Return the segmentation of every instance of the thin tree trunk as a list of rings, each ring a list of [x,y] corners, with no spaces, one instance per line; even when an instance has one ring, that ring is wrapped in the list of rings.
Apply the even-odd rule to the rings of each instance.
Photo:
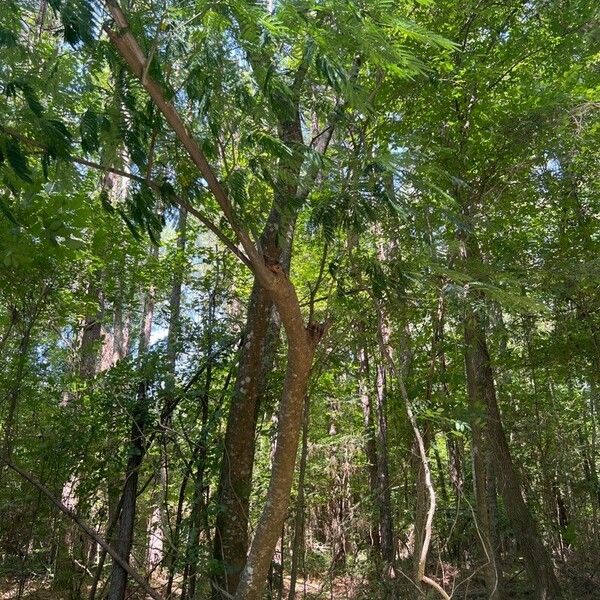
[[[305,482],[308,454],[308,435],[310,416],[310,394],[306,400],[303,412],[302,437],[301,455],[300,460],[298,482],[298,495],[296,501],[296,508],[294,522],[294,529],[292,555],[290,574],[290,585],[289,589],[288,600],[295,600],[297,578],[300,560],[304,552],[305,538],[304,534],[305,528]]]
[[[213,354],[212,329],[214,321],[216,308],[216,300],[214,290],[210,297],[207,322],[208,340],[205,351],[208,358],[204,388],[201,400],[201,418],[200,439],[195,453],[196,467],[196,472],[194,480],[194,491],[191,508],[190,521],[186,551],[186,565],[183,576],[181,598],[183,600],[194,600],[196,591],[198,556],[200,545],[200,534],[206,509],[204,497],[205,498],[206,479],[205,474],[208,451],[207,443],[210,391],[212,383],[212,358]]]
[[[412,404],[405,383],[405,375],[409,365],[410,359],[408,344],[409,340],[407,332],[403,330],[403,338],[404,346],[401,350],[402,363],[398,364],[394,357],[394,353],[390,343],[390,333],[388,319],[383,306],[379,300],[373,299],[378,317],[378,341],[382,357],[386,362],[391,373],[395,376],[410,424],[414,435],[423,473],[422,480],[428,500],[428,504],[423,531],[422,540],[418,549],[418,554],[415,558],[415,580],[417,584],[423,583],[435,589],[445,600],[449,600],[449,596],[437,582],[426,575],[427,559],[431,540],[433,523],[436,507],[436,496],[432,481],[426,446],[413,411]]]
[[[88,294],[97,301],[98,307],[96,313],[86,317],[80,337],[76,361],[78,376],[88,383],[97,374],[100,350],[98,346],[102,331],[101,323],[103,308],[103,304],[98,282],[101,277],[100,273],[94,273],[94,281],[89,285]],[[76,546],[78,538],[75,526],[71,523],[66,523],[62,543],[58,546],[55,564],[55,575],[53,581],[53,588],[68,593],[70,597],[78,596],[74,565],[77,552]],[[79,476],[73,472],[64,485],[61,496],[61,501],[70,509],[76,512],[78,502],[77,489],[79,485]],[[61,407],[65,409],[71,408],[75,410],[76,396],[69,392],[65,392],[61,401]],[[84,550],[80,547],[79,558],[83,559]]]
[[[148,415],[147,381],[143,378],[138,385],[137,396],[134,411],[129,445],[130,449],[121,501],[121,510],[118,523],[117,534],[116,550],[123,561],[128,562],[132,548],[136,509],[139,472],[146,450],[145,429],[147,425]],[[150,342],[154,308],[154,290],[150,289],[145,296],[141,330],[139,342],[139,362],[141,366]],[[124,600],[126,589],[128,572],[117,562],[113,562],[108,592],[107,600]],[[157,248],[152,246],[152,255],[157,256]]]
[[[25,373],[31,337],[31,333],[33,322],[31,322],[25,328],[17,349],[16,363],[11,378],[12,384],[7,395],[8,407],[4,425],[3,453],[10,459],[12,456],[13,444],[14,426],[16,418],[18,402],[21,394],[23,378]]]
[[[395,562],[395,543],[391,503],[391,490],[389,470],[387,423],[387,403],[386,374],[384,366],[380,364],[376,369],[376,379],[377,419],[378,423],[377,432],[377,484],[379,527],[382,559],[387,573]]]
[[[359,391],[363,416],[363,422],[365,433],[365,453],[368,464],[369,486],[374,499],[374,514],[371,526],[371,541],[372,555],[376,564],[375,572],[377,577],[381,574],[381,557],[380,514],[382,510],[378,488],[378,466],[379,462],[375,427],[374,422],[372,396],[369,387],[369,370],[368,353],[363,347],[359,352],[359,362],[360,370]]]

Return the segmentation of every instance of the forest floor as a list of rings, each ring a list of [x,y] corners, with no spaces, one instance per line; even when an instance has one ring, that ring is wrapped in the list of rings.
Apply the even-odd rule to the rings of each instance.
[[[363,576],[344,575],[326,579],[312,578],[305,581],[300,577],[296,584],[297,598],[304,600],[376,600],[382,595],[371,588]],[[600,557],[587,557],[583,560],[561,565],[561,583],[567,600],[600,600]],[[66,600],[66,596],[51,589],[51,580],[43,575],[26,580],[19,595],[19,579],[4,577],[0,579],[0,600]],[[487,596],[479,573],[475,573],[468,577],[448,569],[445,574],[455,582],[445,581],[444,586],[454,600],[484,600]],[[523,572],[519,571],[506,576],[507,600],[534,600],[535,595]],[[398,600],[415,600],[417,596],[411,584],[407,582],[406,588],[400,583],[397,593]],[[129,596],[129,600],[145,600],[143,596],[132,589]],[[290,580],[285,576],[282,598],[287,598]],[[86,599],[87,595],[84,590],[81,597]],[[431,598],[439,597],[432,593]]]

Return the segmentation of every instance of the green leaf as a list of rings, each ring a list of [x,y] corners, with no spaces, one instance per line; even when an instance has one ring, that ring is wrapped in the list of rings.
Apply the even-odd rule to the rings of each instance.
[[[23,151],[19,143],[15,138],[9,137],[4,140],[5,155],[12,169],[19,178],[28,183],[32,183],[31,172],[26,154]]]
[[[347,86],[348,80],[345,70],[340,65],[335,63],[325,56],[321,54],[316,56],[315,65],[318,73],[320,73],[328,82],[333,89],[339,93],[343,93]]]
[[[9,207],[4,198],[0,198],[0,210],[8,220],[12,222],[14,225],[19,226],[19,224]]]
[[[70,154],[72,139],[72,135],[63,123],[56,119],[46,119],[43,124],[43,130],[45,137],[45,141],[48,153],[52,158],[68,158]]]
[[[20,81],[15,83],[15,84],[21,91],[30,109],[37,117],[41,117],[44,111],[44,108],[33,89],[33,88],[28,82]]]
[[[248,199],[247,190],[247,178],[245,173],[240,169],[236,169],[231,174],[227,180],[229,194],[233,201],[236,205],[243,208],[247,203]]]
[[[89,153],[93,153],[99,149],[99,119],[97,114],[91,107],[81,116],[80,126],[81,146],[84,152]]]
[[[0,28],[0,47],[11,48],[17,47],[18,43],[18,38],[15,32],[2,28]]]
[[[284,159],[292,156],[292,149],[275,137],[265,132],[259,131],[255,131],[248,134],[243,144],[247,147],[253,145],[257,146],[267,153],[273,155],[278,158]]]
[[[65,41],[72,46],[76,46],[81,42],[91,45],[94,41],[95,17],[91,0],[66,0],[60,11],[64,30],[63,33]]]
[[[110,200],[109,195],[107,190],[102,190],[99,195],[102,206],[104,210],[110,213],[115,213],[115,208]]]

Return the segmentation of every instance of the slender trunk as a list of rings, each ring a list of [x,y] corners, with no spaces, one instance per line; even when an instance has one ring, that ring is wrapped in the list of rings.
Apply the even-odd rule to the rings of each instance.
[[[391,501],[391,489],[389,473],[388,441],[387,428],[387,400],[386,377],[384,365],[378,365],[376,371],[376,383],[377,415],[378,424],[377,431],[377,486],[379,525],[381,553],[387,573],[395,561],[395,548]]]
[[[223,566],[215,579],[214,599],[220,599],[219,588],[231,594],[236,591],[248,550],[248,518],[255,445],[255,432],[266,378],[272,368],[279,335],[280,325],[271,296],[255,278],[250,298],[246,324],[246,339],[238,370],[227,424],[218,493],[220,511],[216,519],[214,557]],[[278,134],[281,141],[294,149],[291,158],[279,162],[273,204],[259,244],[266,262],[281,265],[285,273],[289,272],[292,245],[297,209],[289,207],[297,205],[299,190],[298,181],[304,155],[298,150],[303,142],[300,113],[297,109],[292,119],[280,121]]]
[[[200,535],[206,510],[205,501],[205,490],[206,486],[205,477],[206,461],[208,453],[207,438],[208,434],[209,396],[212,383],[212,361],[211,357],[213,353],[212,334],[212,329],[216,308],[214,291],[210,299],[207,323],[208,333],[208,341],[206,349],[206,355],[208,359],[204,389],[201,400],[201,421],[200,438],[196,452],[196,470],[188,536],[186,551],[186,565],[183,576],[181,600],[194,600],[196,587],[198,557],[200,545]]]
[[[145,389],[139,389],[138,398],[140,405],[134,419],[130,437],[130,449],[131,455],[127,463],[125,483],[122,494],[122,506],[118,524],[115,550],[123,560],[128,562],[133,542],[134,529],[139,471],[145,451],[144,433],[147,415],[142,404],[145,400]],[[127,572],[117,563],[113,563],[108,593],[107,600],[124,600],[127,582]],[[144,388],[145,384],[141,383],[139,388]]]
[[[295,600],[296,585],[299,566],[299,561],[304,552],[305,538],[304,540],[305,520],[305,482],[308,453],[308,433],[310,417],[310,396],[308,396],[304,405],[302,431],[302,442],[298,481],[298,492],[294,522],[294,529],[289,591],[288,600]]]
[[[89,285],[89,295],[97,301],[98,307],[95,314],[87,316],[83,324],[83,328],[79,338],[79,345],[76,362],[79,377],[88,383],[96,374],[98,369],[100,350],[98,346],[102,336],[101,323],[103,304],[99,287],[95,281]],[[74,562],[78,558],[84,563],[85,548],[83,546],[85,542],[79,538],[77,529],[74,524],[69,522],[64,525],[64,533],[62,543],[58,546],[55,564],[55,573],[53,581],[53,588],[68,593],[70,597],[78,597],[76,577]],[[61,501],[71,510],[77,513],[79,477],[73,472],[63,486]],[[66,410],[77,410],[78,404],[76,395],[65,391],[60,405]],[[94,280],[100,280],[100,273],[95,273]]]
[[[167,556],[167,563],[168,575],[165,596],[170,599],[172,592],[175,575],[176,563],[181,535],[181,529],[183,518],[183,507],[190,473],[187,469],[182,478],[179,491],[177,507],[170,549]]]
[[[139,472],[146,450],[145,430],[147,425],[149,408],[147,394],[148,382],[143,378],[138,385],[136,402],[132,416],[133,420],[130,436],[129,449],[129,455],[125,475],[125,482],[120,503],[121,509],[117,530],[116,549],[119,556],[123,561],[128,563],[133,542]],[[141,366],[150,342],[154,308],[154,290],[150,289],[145,296],[141,331],[139,342],[139,361]],[[128,573],[119,563],[113,561],[108,592],[107,600],[123,600],[125,596]],[[157,247],[152,247],[153,254],[157,257]]]
[[[411,462],[413,466],[413,471],[416,475],[415,479],[416,485],[414,528],[413,576],[415,582],[420,583],[424,571],[424,567],[421,563],[421,556],[427,534],[427,521],[429,500],[425,477],[426,475],[420,455],[419,443],[415,437],[412,444],[412,451]],[[423,444],[426,452],[429,450],[431,435],[430,427],[427,423],[422,434]]]
[[[487,540],[482,540],[491,568],[495,568],[495,573],[489,573],[488,593],[502,593],[500,569],[495,554],[495,541],[490,514],[489,498],[485,491],[487,484],[495,474],[499,490],[512,525],[516,540],[524,557],[526,568],[535,586],[539,600],[552,600],[563,597],[549,556],[541,540],[532,516],[524,500],[519,475],[511,456],[498,405],[493,371],[489,354],[484,322],[480,313],[474,309],[469,298],[464,317],[465,360],[468,392],[472,408],[483,424],[477,424],[474,433],[474,468],[479,471],[476,476],[476,491],[479,508],[479,519],[485,521],[487,514],[488,524]],[[475,234],[462,231],[459,235],[463,261],[466,268],[480,268],[483,259]],[[462,198],[466,218],[470,219],[471,209],[470,200]]]
[[[169,307],[169,322],[167,336],[167,373],[165,379],[165,403],[173,402],[175,391],[175,372],[178,350],[180,327],[181,300],[183,283],[183,261],[185,254],[186,243],[187,213],[186,208],[180,208],[177,226],[177,262],[173,274]],[[153,499],[153,507],[149,524],[148,568],[151,575],[165,560],[165,552],[164,548],[166,516],[165,511],[167,492],[166,488],[167,482],[166,472],[167,466],[167,434],[163,431],[162,436],[160,464],[156,479],[157,489]],[[163,425],[167,427],[170,422],[169,418]]]
[[[409,367],[411,358],[409,346],[409,334],[406,328],[406,324],[403,324],[402,335],[403,346],[400,353],[401,364],[395,359],[393,349],[390,342],[390,329],[387,315],[381,301],[374,299],[375,306],[378,318],[378,341],[381,354],[391,372],[395,376],[405,408],[406,413],[413,432],[422,469],[422,482],[428,500],[422,538],[419,543],[419,548],[415,547],[418,553],[415,557],[415,582],[419,585],[423,583],[435,589],[445,600],[449,600],[449,596],[438,583],[426,575],[427,559],[432,535],[433,523],[436,507],[436,496],[432,481],[426,446],[415,416],[405,383],[405,377]]]
[[[12,384],[7,395],[8,405],[7,414],[5,418],[4,427],[3,454],[10,459],[12,455],[14,430],[18,404],[22,388],[22,383],[25,372],[30,344],[33,321],[26,326],[17,349],[17,354],[15,358],[15,366],[11,378]]]
[[[380,520],[380,516],[382,509],[380,502],[380,496],[378,492],[378,455],[376,435],[373,415],[374,411],[371,394],[369,388],[369,368],[368,355],[364,347],[359,353],[360,376],[359,385],[359,394],[361,402],[365,435],[365,453],[368,464],[369,486],[374,498],[374,506],[370,537],[372,553],[376,566],[377,577],[380,573],[381,553]]]
[[[153,494],[151,504],[152,508],[148,525],[148,542],[147,563],[149,576],[152,577],[157,569],[160,569],[164,559],[164,547],[165,533],[164,529],[165,519],[165,513],[164,509],[166,500],[167,472],[167,460],[165,447],[163,443],[160,453],[160,464],[154,478],[156,486]]]
[[[249,504],[254,456],[255,432],[265,377],[270,370],[274,358],[273,343],[277,326],[274,319],[272,303],[259,282],[255,280],[250,299],[245,336],[227,422],[219,484],[218,501],[219,511],[216,518],[214,556],[222,566],[215,578],[215,598],[220,598],[219,588],[231,594],[235,592],[246,558],[248,546],[248,524]]]

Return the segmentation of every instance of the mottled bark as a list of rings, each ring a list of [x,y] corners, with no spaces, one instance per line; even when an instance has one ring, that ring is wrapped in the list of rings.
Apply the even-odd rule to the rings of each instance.
[[[265,383],[272,368],[279,337],[280,323],[271,298],[260,282],[255,279],[250,297],[245,328],[245,338],[242,349],[227,423],[218,492],[219,508],[216,521],[214,557],[223,565],[216,577],[215,598],[221,598],[219,588],[231,594],[235,593],[248,550],[248,519],[254,457],[255,433]],[[281,264],[287,273],[289,268],[294,222],[282,214],[279,206],[284,206],[287,200],[296,196],[297,184],[286,185],[280,180],[281,189],[289,196],[277,195],[261,240],[261,246],[268,261]]]
[[[484,419],[487,440],[498,480],[498,487],[508,514],[518,546],[524,557],[527,570],[536,588],[537,596],[540,600],[552,600],[563,597],[554,572],[550,558],[543,544],[532,516],[524,500],[519,475],[513,461],[504,430],[496,396],[495,383],[488,350],[484,326],[479,316],[474,311],[468,310],[465,320],[465,343],[471,356],[471,368],[467,370],[468,385],[476,390],[478,401],[484,407],[485,413]]]
[[[322,331],[310,325],[307,331],[304,327],[298,302],[292,287],[286,279],[282,281],[282,289],[277,291],[275,301],[285,327],[288,339],[288,361],[279,415],[279,428],[277,436],[277,443],[270,482],[265,503],[235,596],[236,600],[258,600],[261,596],[272,558],[287,511],[292,484],[302,418],[302,412],[315,349]]]
[[[473,446],[482,448],[474,457],[478,462],[477,467],[480,471],[476,484],[484,490],[477,493],[477,501],[487,508],[478,509],[479,519],[485,519],[490,510],[489,496],[484,491],[494,472],[497,478],[498,490],[502,497],[518,545],[525,559],[525,566],[536,588],[537,595],[540,600],[554,600],[563,596],[554,572],[550,557],[542,542],[534,520],[524,499],[518,470],[514,464],[504,429],[496,395],[496,386],[489,353],[484,322],[481,313],[471,304],[475,298],[481,303],[482,297],[468,293],[464,319],[465,354],[467,386],[471,404],[482,423],[476,423],[477,428],[481,427],[482,440],[474,438]],[[483,260],[476,237],[472,231],[468,234],[461,233],[463,261],[467,267],[476,271],[481,268]],[[495,548],[495,539],[492,522],[490,524],[487,544],[484,540],[485,553]],[[501,580],[498,574],[496,585],[491,578],[489,593],[495,593]],[[472,206],[465,202],[465,215],[470,219]],[[490,555],[490,562],[495,558]]]

